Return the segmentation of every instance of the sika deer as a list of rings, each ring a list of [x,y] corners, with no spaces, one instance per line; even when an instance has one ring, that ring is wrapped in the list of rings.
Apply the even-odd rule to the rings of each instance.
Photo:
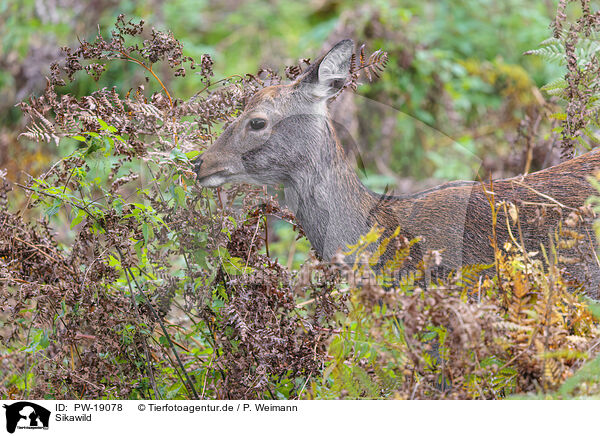
[[[376,224],[391,232],[399,226],[406,237],[422,236],[414,258],[428,250],[443,250],[443,268],[455,268],[472,263],[493,263],[494,256],[490,241],[492,231],[491,208],[482,183],[465,181],[451,182],[413,195],[399,196],[383,196],[370,191],[360,182],[337,139],[328,112],[328,101],[347,80],[354,46],[352,41],[344,39],[316,62],[292,84],[267,87],[256,94],[242,113],[201,157],[196,165],[197,181],[205,187],[216,187],[228,182],[267,185],[283,185],[286,200],[316,251],[324,259],[329,261],[337,250],[353,244]],[[521,177],[494,181],[493,186],[495,201],[511,201],[519,207],[521,228],[526,249],[538,251],[560,218],[560,213],[552,208],[560,206],[567,211],[580,207],[594,191],[586,179],[600,168],[600,153],[593,151],[551,168]],[[586,228],[589,247],[588,260],[568,266],[569,273],[587,283],[590,294],[596,296],[600,274],[594,251],[595,242],[592,229]],[[506,218],[502,214],[497,230],[499,245],[509,238],[506,227]],[[543,224],[533,219],[540,203],[551,206]]]

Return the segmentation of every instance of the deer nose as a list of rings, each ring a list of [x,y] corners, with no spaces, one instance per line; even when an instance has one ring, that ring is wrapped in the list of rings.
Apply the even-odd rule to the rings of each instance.
[[[197,175],[199,173],[201,166],[203,162],[203,159],[201,158],[197,158],[194,162],[194,171]]]

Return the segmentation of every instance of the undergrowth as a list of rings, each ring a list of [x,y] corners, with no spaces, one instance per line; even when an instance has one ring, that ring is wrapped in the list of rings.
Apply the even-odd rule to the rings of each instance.
[[[385,274],[375,273],[371,267],[377,263],[377,251],[346,271],[349,277],[356,277],[349,289],[349,312],[338,315],[340,334],[331,341],[328,352],[331,356],[321,380],[313,382],[307,396],[311,398],[498,399],[517,394],[536,393],[543,397],[569,398],[573,395],[598,395],[598,376],[590,369],[598,366],[599,357],[591,361],[581,373],[575,373],[587,360],[594,356],[600,343],[599,306],[571,289],[561,275],[555,256],[548,257],[546,253],[528,253],[510,242],[496,249],[497,276],[492,265],[470,265],[441,279],[432,280],[423,288],[423,280],[439,258],[437,253],[426,256],[413,273],[404,275],[392,288],[387,287]],[[359,243],[362,248],[381,242],[382,229],[374,229]],[[403,263],[409,255],[406,249],[393,263]],[[557,235],[556,244],[566,239]]]

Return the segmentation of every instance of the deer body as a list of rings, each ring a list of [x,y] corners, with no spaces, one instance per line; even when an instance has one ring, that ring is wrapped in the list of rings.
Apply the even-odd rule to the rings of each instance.
[[[348,76],[353,43],[347,40],[340,42],[324,56],[317,60],[305,74],[292,84],[268,87],[255,94],[245,110],[201,157],[196,166],[199,183],[213,188],[229,181],[283,186],[286,200],[317,253],[326,260],[330,260],[336,251],[356,242],[376,224],[391,234],[399,225],[406,238],[422,237],[413,259],[430,250],[442,250],[443,266],[452,270],[464,264],[493,262],[491,207],[485,190],[493,190],[494,202],[509,201],[519,207],[521,231],[526,250],[537,251],[561,217],[557,209],[577,209],[595,192],[586,179],[600,169],[600,153],[594,151],[551,168],[521,177],[495,181],[492,187],[475,182],[451,182],[416,194],[404,196],[383,196],[370,191],[361,183],[338,141],[328,115],[327,102],[337,92]],[[595,260],[593,231],[586,229],[590,239],[589,260],[568,266],[573,275],[591,284],[595,293],[600,277],[600,268]],[[504,212],[498,217],[497,238],[500,244],[509,239]],[[536,218],[540,205],[546,205],[546,216]]]

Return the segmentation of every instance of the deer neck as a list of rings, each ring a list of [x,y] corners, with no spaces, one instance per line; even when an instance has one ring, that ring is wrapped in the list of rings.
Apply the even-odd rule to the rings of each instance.
[[[330,260],[339,249],[343,250],[350,244],[355,244],[361,236],[367,233],[376,221],[376,201],[373,195],[360,181],[346,158],[343,150],[336,140],[331,126],[327,124],[324,144],[310,148],[303,165],[291,174],[287,183],[284,183],[284,192],[287,205],[295,214],[296,218],[316,252],[325,260]]]

